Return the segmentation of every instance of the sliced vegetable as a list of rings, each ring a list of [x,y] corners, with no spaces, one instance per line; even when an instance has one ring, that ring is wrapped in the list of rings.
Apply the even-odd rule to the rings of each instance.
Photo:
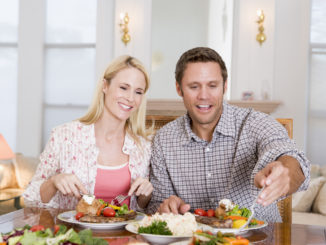
[[[34,232],[39,231],[44,231],[45,230],[44,226],[40,225],[35,225],[31,227],[30,230],[30,231]]]
[[[215,215],[215,211],[213,209],[209,209],[207,212],[207,216],[210,217],[214,217]]]
[[[85,213],[79,212],[78,212],[75,216],[76,220],[78,220],[85,215],[83,214]]]
[[[105,208],[105,204],[102,204],[98,209],[96,215],[99,216],[100,216],[103,209]]]
[[[238,220],[247,220],[247,218],[246,217],[238,216],[226,216],[225,219]]]
[[[115,210],[109,207],[105,208],[103,211],[103,215],[106,217],[115,217],[116,215],[116,214]]]
[[[123,204],[118,211],[118,215],[121,215],[129,213],[129,210],[127,204]]]
[[[108,207],[110,207],[114,209],[115,210],[119,210],[121,207],[114,205],[109,204]]]
[[[194,213],[201,216],[207,216],[207,212],[203,209],[202,209],[198,208],[200,209],[195,209]]]

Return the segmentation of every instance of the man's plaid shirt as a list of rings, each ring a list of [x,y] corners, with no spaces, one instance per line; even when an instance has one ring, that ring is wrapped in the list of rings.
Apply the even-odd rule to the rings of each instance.
[[[306,178],[298,190],[304,190],[308,187],[310,176],[310,165],[302,152],[298,151],[294,142],[289,138],[286,129],[274,119],[263,113],[248,109],[235,107],[224,102],[222,115],[214,131],[211,143],[203,140],[193,133],[190,126],[190,119],[187,114],[166,125],[157,132],[153,142],[150,179],[154,187],[152,198],[147,210],[151,213],[155,212],[162,201],[172,195],[177,195],[191,206],[192,211],[197,208],[210,209],[215,209],[221,199],[226,198],[230,199],[241,207],[250,207],[259,190],[254,185],[254,176],[270,162],[274,161],[282,155],[288,155],[296,158],[299,162]],[[276,202],[266,207],[258,206],[257,211],[257,218],[270,222],[281,221]]]

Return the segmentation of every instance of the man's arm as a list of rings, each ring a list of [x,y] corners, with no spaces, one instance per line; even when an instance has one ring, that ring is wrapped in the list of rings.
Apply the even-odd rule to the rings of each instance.
[[[179,206],[178,205],[182,201],[174,203],[175,200],[182,200],[177,197],[172,184],[167,168],[167,164],[164,155],[163,149],[160,142],[160,133],[158,132],[154,138],[152,146],[152,152],[151,156],[150,181],[153,185],[153,189],[152,197],[146,211],[149,213],[155,213],[156,211],[165,212],[169,212],[170,208],[170,202],[171,200],[172,210],[175,205]]]
[[[266,186],[264,191],[261,194],[257,202],[265,206],[270,204],[279,198],[283,196],[291,194],[298,190],[298,189],[305,179],[305,177],[299,162],[293,157],[284,155],[280,157],[275,161],[270,163],[263,169],[256,174],[254,181],[256,186],[259,188]]]
[[[259,202],[264,205],[267,205],[280,198],[293,193],[298,190],[304,190],[308,187],[310,172],[310,164],[304,155],[304,153],[298,150],[293,140],[288,137],[288,133],[283,126],[274,119],[269,116],[259,113],[255,113],[250,122],[250,132],[252,137],[257,144],[257,154],[258,158],[252,176],[255,186],[260,188],[264,185],[266,186],[265,190],[261,194]]]

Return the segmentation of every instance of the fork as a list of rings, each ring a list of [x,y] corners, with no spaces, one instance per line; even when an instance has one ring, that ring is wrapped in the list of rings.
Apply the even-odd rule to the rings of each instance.
[[[252,219],[253,218],[255,213],[254,208],[256,207],[258,198],[263,191],[265,187],[264,185],[263,187],[259,192],[255,199],[250,208],[251,214],[248,219],[246,223],[239,228],[237,232],[238,233],[242,232],[250,223]]]
[[[114,199],[113,198],[110,204],[113,205],[120,206],[120,205],[123,201],[129,197],[131,196],[129,195],[125,195],[127,196],[121,195],[116,196]]]

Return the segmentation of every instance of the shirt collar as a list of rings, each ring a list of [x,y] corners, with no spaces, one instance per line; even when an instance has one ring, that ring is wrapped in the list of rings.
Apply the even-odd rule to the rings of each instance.
[[[135,142],[133,138],[126,132],[126,133],[123,146],[122,150],[123,152],[124,153],[129,155],[131,151],[137,147]]]
[[[229,104],[224,101],[223,102],[223,109],[222,114],[218,123],[214,130],[213,137],[215,137],[217,133],[219,133],[223,135],[233,137],[235,138],[236,134],[235,121],[235,117],[233,108]]]
[[[212,141],[214,141],[218,134],[223,134],[221,135],[229,136],[235,138],[236,134],[235,124],[234,111],[230,105],[223,101],[223,109],[222,114],[219,120],[217,125],[214,130],[213,135]],[[184,139],[182,139],[182,144],[187,144],[191,142],[191,140],[193,140],[199,142],[203,142],[204,140],[199,137],[192,131],[191,126],[191,119],[188,113],[183,116],[183,121],[185,130]]]

